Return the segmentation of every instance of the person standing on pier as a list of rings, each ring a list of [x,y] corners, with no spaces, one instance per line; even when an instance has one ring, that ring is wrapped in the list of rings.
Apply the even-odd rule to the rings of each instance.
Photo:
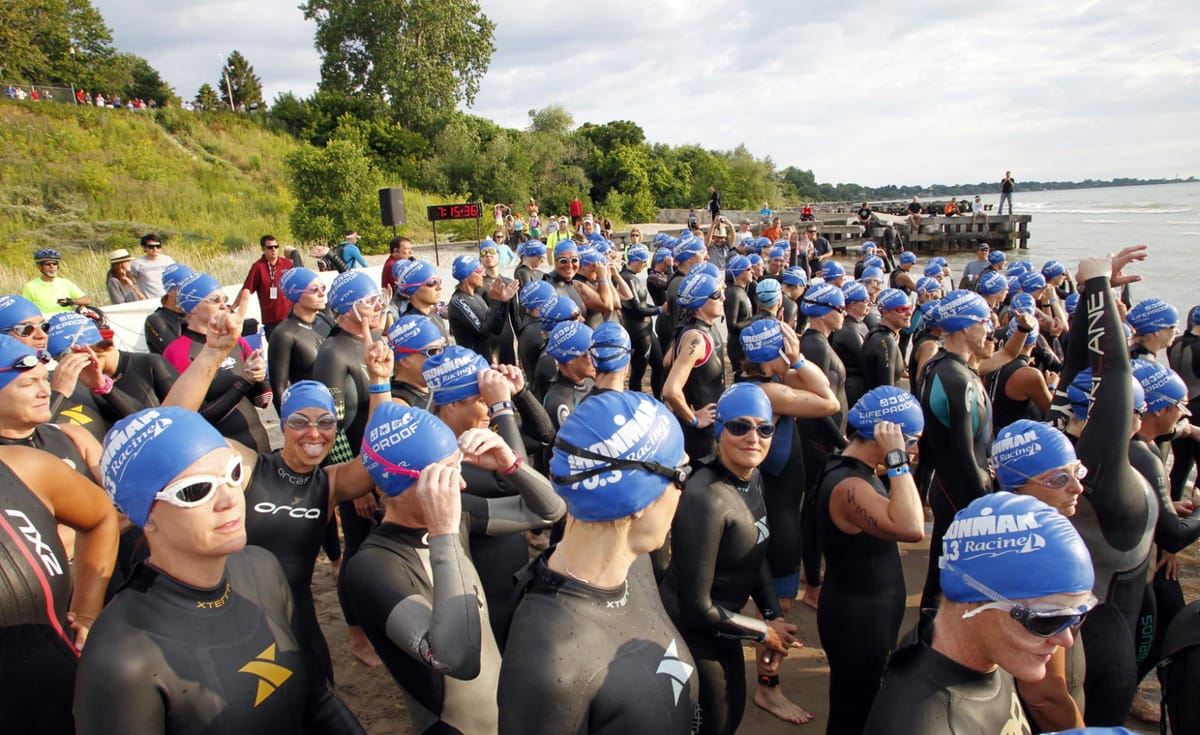
[[[710,222],[716,222],[721,211],[720,196],[718,191],[712,186],[708,187],[709,199],[707,207],[710,214]]]
[[[1003,207],[1006,200],[1008,204],[1008,214],[1012,216],[1012,194],[1015,186],[1015,182],[1011,175],[1011,171],[1006,171],[1005,175],[1000,183],[1001,187],[1001,194],[999,204],[997,208],[998,214],[1003,214]]]

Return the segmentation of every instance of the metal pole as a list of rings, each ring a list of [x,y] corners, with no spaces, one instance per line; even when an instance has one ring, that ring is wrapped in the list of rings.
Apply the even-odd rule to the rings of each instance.
[[[236,111],[232,90],[227,69],[223,67],[222,72],[226,84],[230,107],[231,107],[231,111]]]
[[[440,255],[438,245],[436,230],[436,220],[431,223],[433,231],[433,242],[435,250],[435,264],[440,266]]]
[[[78,64],[77,65],[76,51],[75,47],[71,44],[69,51],[72,58],[74,70],[74,76],[75,78],[71,85],[72,95],[75,104],[79,106],[79,100],[76,94],[76,85],[79,81]]]
[[[482,204],[478,210],[479,214],[477,216],[477,244],[482,241],[482,232],[481,228],[482,214]]]

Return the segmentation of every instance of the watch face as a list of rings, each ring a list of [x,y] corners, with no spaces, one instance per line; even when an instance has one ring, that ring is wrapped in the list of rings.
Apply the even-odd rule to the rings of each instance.
[[[908,460],[907,456],[903,450],[896,449],[888,452],[885,458],[886,463],[889,468],[894,468],[906,464]]]

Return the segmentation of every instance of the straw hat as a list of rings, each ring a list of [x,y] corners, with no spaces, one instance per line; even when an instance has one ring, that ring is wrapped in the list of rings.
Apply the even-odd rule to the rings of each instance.
[[[127,249],[121,248],[109,252],[109,256],[110,264],[115,264],[123,262],[131,261],[133,258]]]

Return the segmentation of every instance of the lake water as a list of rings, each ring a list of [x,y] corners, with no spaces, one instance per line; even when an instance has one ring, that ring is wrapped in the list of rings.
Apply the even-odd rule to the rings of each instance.
[[[1062,261],[1072,273],[1081,257],[1108,252],[1115,252],[1128,245],[1148,244],[1150,255],[1146,262],[1127,269],[1143,276],[1143,282],[1133,286],[1134,302],[1154,295],[1166,299],[1179,309],[1181,316],[1200,301],[1200,255],[1200,183],[1104,188],[1035,192],[1017,191],[1014,195],[1014,214],[1031,214],[1029,250],[1009,252],[1009,259],[1029,259],[1039,268],[1046,260]],[[956,279],[961,276],[962,265],[974,255],[960,254],[949,258]],[[984,197],[985,203],[997,203],[998,195]]]

